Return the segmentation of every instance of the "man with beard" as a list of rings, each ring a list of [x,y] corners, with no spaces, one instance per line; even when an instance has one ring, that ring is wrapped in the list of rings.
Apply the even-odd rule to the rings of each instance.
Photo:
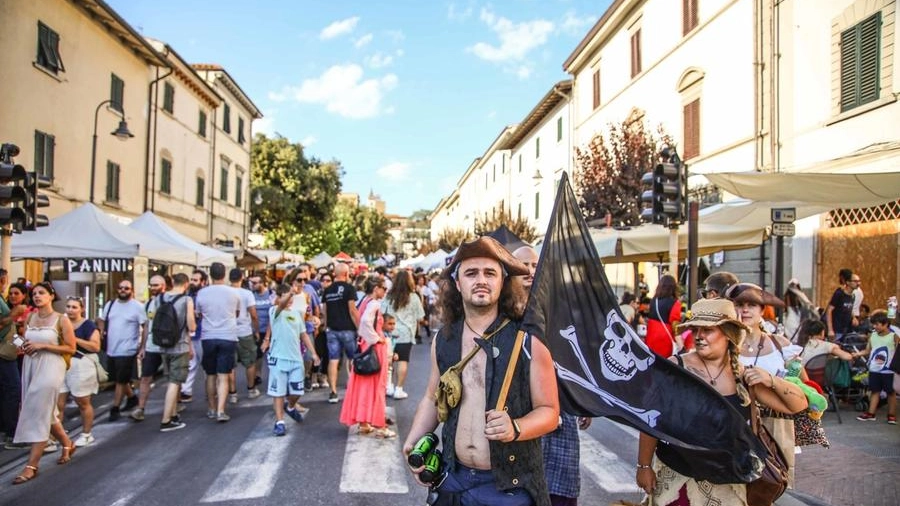
[[[529,269],[489,236],[460,245],[452,263],[444,271],[440,300],[444,325],[432,343],[431,371],[425,395],[419,404],[403,450],[408,457],[416,442],[443,422],[442,439],[444,476],[435,488],[440,500],[463,505],[526,505],[549,506],[550,500],[544,474],[540,437],[556,428],[560,418],[555,374],[549,350],[538,340],[518,334],[524,296],[517,276],[529,275]],[[505,403],[501,398],[506,385],[504,380],[509,366],[512,376]],[[419,483],[426,485],[418,476],[425,466],[411,469]],[[452,379],[458,373],[459,382]]]
[[[153,316],[156,306],[154,299],[166,291],[166,281],[163,275],[152,275],[149,281],[149,299],[144,306],[148,320],[148,324],[144,326],[141,342],[137,358],[141,363],[139,398],[138,406],[131,412],[130,417],[137,422],[145,420],[144,410],[150,393],[151,385],[154,376],[162,364],[162,350],[152,342],[152,335],[151,331]]]
[[[199,342],[201,327],[201,322],[199,318],[196,318],[196,329],[191,336],[191,345],[193,349],[193,354],[190,360],[187,378],[181,386],[181,391],[180,402],[188,403],[193,400],[192,396],[193,386],[202,358],[202,347]],[[200,269],[195,269],[192,273],[189,281],[188,294],[192,299],[196,309],[196,297],[199,291],[208,284],[208,276],[206,272]]]
[[[102,326],[103,331],[106,335],[106,350],[108,357],[108,367],[109,377],[115,384],[113,404],[108,417],[111,422],[120,419],[120,407],[123,397],[128,397],[124,410],[129,410],[138,405],[138,399],[131,388],[131,381],[134,374],[135,363],[141,343],[141,339],[148,320],[143,305],[133,299],[133,290],[131,280],[121,280],[117,287],[117,298],[108,302],[104,308]]]

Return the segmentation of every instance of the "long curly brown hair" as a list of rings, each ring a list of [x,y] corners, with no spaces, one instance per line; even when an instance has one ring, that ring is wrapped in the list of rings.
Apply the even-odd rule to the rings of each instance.
[[[440,280],[439,303],[441,307],[441,319],[444,325],[449,325],[465,317],[463,302],[461,292],[457,289],[455,281],[450,277],[449,269],[445,269]],[[517,276],[506,276],[503,283],[498,302],[498,312],[514,320],[521,320],[527,298],[527,293],[523,287],[521,277]]]
[[[406,307],[409,303],[411,294],[415,293],[415,288],[411,274],[408,271],[402,270],[395,275],[392,288],[386,297],[392,308],[398,310]]]

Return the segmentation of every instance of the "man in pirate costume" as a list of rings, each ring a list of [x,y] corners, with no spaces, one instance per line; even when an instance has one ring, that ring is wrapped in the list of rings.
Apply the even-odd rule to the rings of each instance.
[[[403,450],[407,456],[418,440],[443,422],[442,445],[444,474],[435,485],[437,504],[466,506],[483,505],[526,505],[549,506],[550,502],[544,475],[540,437],[556,428],[559,420],[559,407],[555,373],[549,351],[540,341],[518,331],[525,294],[517,277],[529,274],[528,268],[514,257],[497,241],[488,236],[461,245],[453,261],[443,272],[440,300],[444,325],[432,345],[431,371],[425,395],[419,404]],[[411,469],[418,480],[422,467]]]

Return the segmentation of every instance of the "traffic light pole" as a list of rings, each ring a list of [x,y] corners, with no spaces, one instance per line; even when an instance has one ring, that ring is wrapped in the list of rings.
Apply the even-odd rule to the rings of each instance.
[[[678,243],[678,227],[676,226],[669,229],[669,275],[673,276],[678,281],[678,254],[679,250]]]
[[[8,272],[11,266],[11,252],[12,232],[9,228],[9,226],[4,226],[0,231],[0,266]]]

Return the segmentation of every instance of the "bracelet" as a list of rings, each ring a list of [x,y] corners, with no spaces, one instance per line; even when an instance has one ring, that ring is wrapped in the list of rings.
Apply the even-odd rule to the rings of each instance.
[[[521,435],[521,430],[516,420],[515,419],[511,419],[512,424],[514,432],[514,436],[513,441],[518,441]]]
[[[650,465],[643,465],[639,463],[636,465],[637,469],[650,469],[653,467]]]

